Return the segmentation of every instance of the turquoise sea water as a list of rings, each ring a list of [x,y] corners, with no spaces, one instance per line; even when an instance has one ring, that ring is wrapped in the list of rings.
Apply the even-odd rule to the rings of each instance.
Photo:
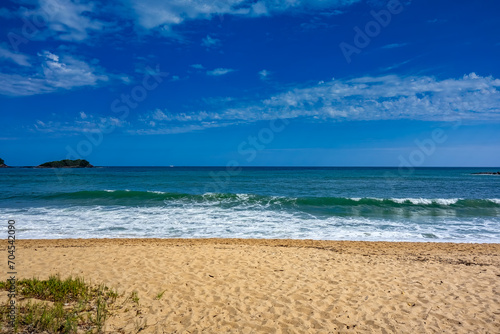
[[[8,219],[15,219],[18,228],[17,237],[22,238],[181,237],[186,238],[225,237],[254,238],[299,238],[333,240],[440,241],[465,242],[500,242],[500,176],[470,174],[475,172],[499,170],[488,168],[418,168],[412,169],[382,168],[244,168],[238,171],[209,167],[105,167],[90,169],[68,169],[64,170],[19,168],[0,169],[0,216],[6,225]]]

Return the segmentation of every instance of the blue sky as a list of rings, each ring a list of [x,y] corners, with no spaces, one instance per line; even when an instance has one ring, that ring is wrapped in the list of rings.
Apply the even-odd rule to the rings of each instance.
[[[110,1],[28,0],[2,2],[0,14],[0,156],[10,165],[36,165],[49,160],[83,158],[96,165],[191,165],[396,166],[500,166],[500,4],[496,1],[258,0],[248,1],[144,0]]]

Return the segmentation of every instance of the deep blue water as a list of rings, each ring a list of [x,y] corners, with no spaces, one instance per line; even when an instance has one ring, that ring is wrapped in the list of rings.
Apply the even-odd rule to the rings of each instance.
[[[246,168],[236,171],[211,167],[105,167],[90,169],[38,169],[22,168],[0,169],[0,215],[6,224],[8,219],[16,220],[19,238],[182,237],[303,238],[337,240],[440,241],[465,242],[500,242],[500,176],[470,174],[475,172],[500,170],[488,168],[416,168],[411,170],[394,168]]]

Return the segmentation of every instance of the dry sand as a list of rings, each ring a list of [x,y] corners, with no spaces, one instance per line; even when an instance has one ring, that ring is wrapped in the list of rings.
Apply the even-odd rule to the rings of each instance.
[[[313,241],[309,240],[173,239],[80,239],[76,240],[22,240],[16,242],[18,273],[21,278],[39,277],[43,279],[52,274],[82,276],[89,282],[106,284],[123,294],[107,323],[106,331],[111,333],[193,333],[337,333],[374,332],[418,333],[435,332],[460,333],[500,333],[500,244],[389,243]],[[137,291],[139,304],[124,299]]]

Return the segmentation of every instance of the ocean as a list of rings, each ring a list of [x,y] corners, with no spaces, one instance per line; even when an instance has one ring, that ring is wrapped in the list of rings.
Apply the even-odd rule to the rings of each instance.
[[[9,219],[16,220],[17,239],[80,238],[274,238],[340,240],[454,242],[500,243],[500,175],[471,175],[475,172],[499,170],[492,168],[307,168],[247,167],[240,170],[212,167],[101,167],[89,169],[52,169],[18,168],[0,169],[0,216],[6,227]]]

